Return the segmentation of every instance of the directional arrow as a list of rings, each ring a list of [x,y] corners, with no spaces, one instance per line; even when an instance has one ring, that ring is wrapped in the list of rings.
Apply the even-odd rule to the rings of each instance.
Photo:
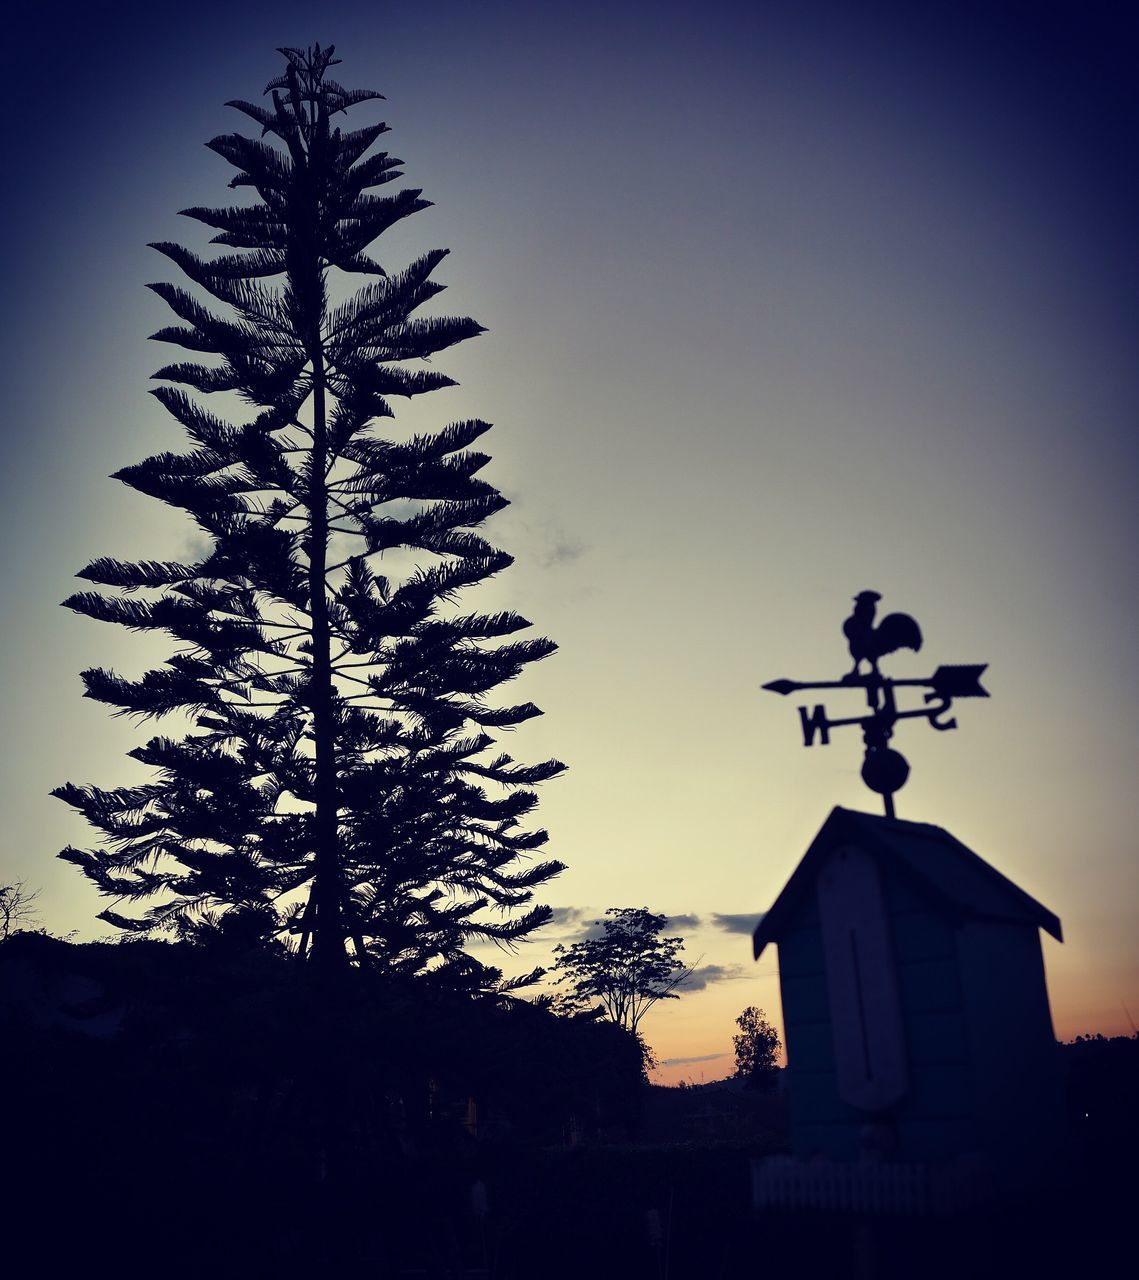
[[[940,698],[990,697],[989,692],[980,685],[980,677],[989,664],[947,664],[939,666],[931,677],[893,679],[864,675],[836,681],[796,681],[784,678],[763,685],[762,689],[786,696],[799,690],[865,688],[873,686],[915,687],[932,689]]]
[[[764,689],[768,689],[775,694],[792,694],[800,687],[792,680],[774,680],[768,685],[763,685]]]
[[[762,689],[782,695],[805,689],[844,688],[862,688],[866,686],[866,677],[859,677],[855,680],[800,682],[787,679],[779,679],[763,685]]]
[[[981,686],[980,677],[987,668],[987,664],[956,664],[939,666],[929,682],[936,694],[943,698],[989,697],[988,691]]]
[[[799,683],[788,679],[780,679],[768,683],[762,686],[763,690],[771,691],[782,695],[786,695],[797,690],[802,687]]]

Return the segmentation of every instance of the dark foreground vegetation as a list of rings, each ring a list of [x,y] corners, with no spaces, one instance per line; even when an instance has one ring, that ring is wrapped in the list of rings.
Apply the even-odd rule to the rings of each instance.
[[[651,1090],[644,1085],[637,1041],[610,1023],[558,1016],[533,1003],[350,972],[328,980],[286,958],[150,942],[74,945],[38,934],[20,934],[0,945],[0,1033],[3,1037],[5,1163],[13,1189],[6,1203],[8,1263],[50,1274],[114,1271],[117,1275],[329,1275],[349,1267],[358,1276],[714,1277],[787,1270],[806,1275],[1051,1275],[1108,1255],[1135,1193],[1137,1040],[1083,1040],[1064,1048],[1073,1128],[1071,1178],[1056,1193],[953,1220],[866,1220],[842,1214],[754,1213],[750,1201],[750,1160],[786,1146],[781,1095],[732,1099],[723,1089]]]

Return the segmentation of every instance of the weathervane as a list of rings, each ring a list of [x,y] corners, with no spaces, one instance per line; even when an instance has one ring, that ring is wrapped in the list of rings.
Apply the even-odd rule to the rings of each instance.
[[[923,638],[917,622],[907,614],[891,613],[874,624],[879,593],[865,590],[854,597],[854,610],[842,625],[855,666],[838,681],[799,682],[786,679],[771,681],[762,688],[783,695],[803,689],[864,688],[870,714],[829,720],[825,706],[798,707],[806,746],[811,747],[817,738],[822,745],[828,745],[830,729],[847,725],[862,725],[866,756],[860,776],[871,790],[883,796],[887,818],[895,818],[893,795],[906,783],[910,769],[905,757],[888,745],[898,720],[925,717],[934,729],[944,731],[957,728],[956,718],[947,718],[954,698],[989,697],[979,681],[988,664],[939,666],[930,678],[896,679],[881,675],[878,663],[884,657],[906,647],[919,652]],[[902,687],[927,688],[922,708],[898,711],[894,691]],[[864,661],[869,669],[861,671]]]

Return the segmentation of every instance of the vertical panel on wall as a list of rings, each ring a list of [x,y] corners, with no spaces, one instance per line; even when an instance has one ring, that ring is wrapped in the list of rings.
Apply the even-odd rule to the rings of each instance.
[[[904,1034],[888,923],[877,866],[871,856],[850,844],[836,848],[824,862],[816,882],[839,1091],[844,1101],[865,1111],[879,1111],[892,1105],[905,1096],[909,1083]]]

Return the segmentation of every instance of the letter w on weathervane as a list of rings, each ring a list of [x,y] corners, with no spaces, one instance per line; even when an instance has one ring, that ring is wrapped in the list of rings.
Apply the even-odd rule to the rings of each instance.
[[[829,735],[830,724],[827,718],[825,705],[815,705],[809,715],[807,707],[803,706],[798,707],[804,738],[804,745],[809,747],[813,744],[817,735],[822,745],[828,745],[830,740]]]

